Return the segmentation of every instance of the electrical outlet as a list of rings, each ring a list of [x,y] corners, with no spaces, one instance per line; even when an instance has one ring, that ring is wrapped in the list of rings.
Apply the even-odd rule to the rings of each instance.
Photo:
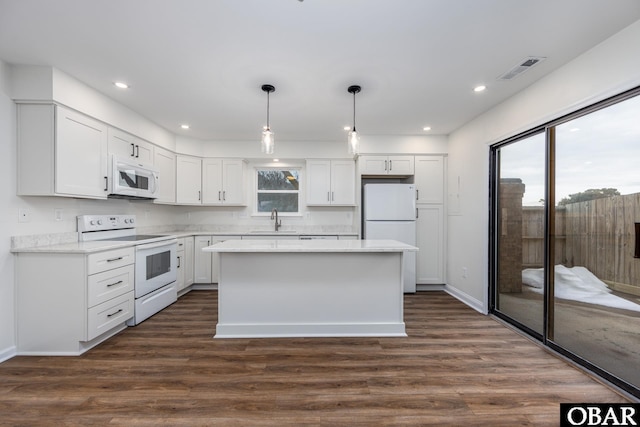
[[[18,217],[19,222],[24,223],[29,222],[30,220],[30,211],[26,208],[20,208],[19,211],[19,219]]]
[[[61,209],[54,209],[54,217],[55,221],[62,221],[63,217],[63,210]]]
[[[468,268],[464,267],[462,269],[462,277],[466,279],[467,277],[467,269]]]

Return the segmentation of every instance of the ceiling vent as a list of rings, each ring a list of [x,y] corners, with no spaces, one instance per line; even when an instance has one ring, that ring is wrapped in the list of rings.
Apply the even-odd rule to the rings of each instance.
[[[515,66],[500,76],[499,75],[498,80],[505,81],[511,80],[533,67],[537,64],[546,59],[545,57],[535,57],[531,56],[523,59]]]

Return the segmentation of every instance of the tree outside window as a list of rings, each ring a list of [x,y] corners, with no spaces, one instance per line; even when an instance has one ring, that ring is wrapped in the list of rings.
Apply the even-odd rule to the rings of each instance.
[[[256,205],[258,213],[270,213],[274,208],[283,213],[299,213],[299,170],[287,168],[289,169],[257,169],[257,201]]]

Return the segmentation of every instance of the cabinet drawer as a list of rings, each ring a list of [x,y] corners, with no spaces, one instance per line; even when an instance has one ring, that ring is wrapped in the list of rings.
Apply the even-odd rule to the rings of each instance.
[[[134,292],[132,291],[91,308],[88,310],[87,335],[87,341],[94,339],[94,338],[133,317],[134,313]]]
[[[88,307],[92,307],[128,292],[134,291],[134,263],[130,265],[88,276]]]
[[[110,251],[102,252],[88,255],[87,260],[88,265],[87,267],[89,275],[98,273],[134,263],[134,247],[124,248]]]

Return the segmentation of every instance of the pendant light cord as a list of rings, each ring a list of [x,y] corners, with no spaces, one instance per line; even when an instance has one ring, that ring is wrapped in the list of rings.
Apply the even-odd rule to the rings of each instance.
[[[269,114],[270,102],[269,104],[270,93],[271,92],[267,91],[267,130],[270,130],[269,119]]]
[[[356,97],[356,93],[354,90],[353,95],[353,132],[356,132],[356,103],[355,99]]]

